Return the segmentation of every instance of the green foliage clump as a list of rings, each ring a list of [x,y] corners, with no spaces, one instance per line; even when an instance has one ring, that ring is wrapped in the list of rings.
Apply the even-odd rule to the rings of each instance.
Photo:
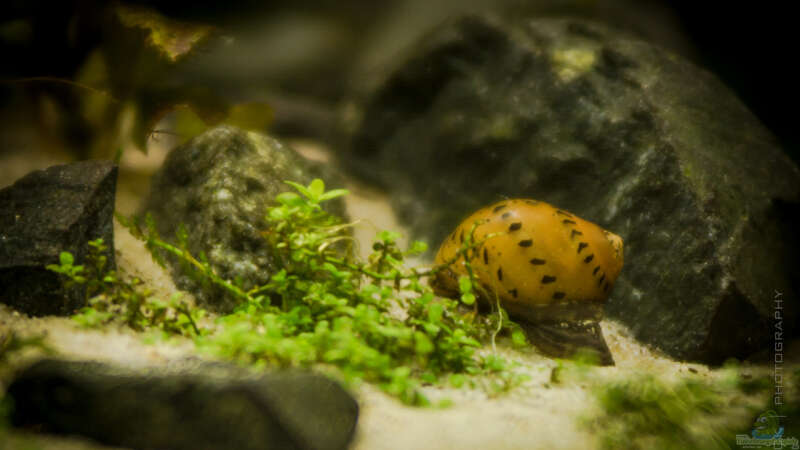
[[[47,344],[45,340],[45,336],[40,334],[27,337],[20,336],[17,332],[12,330],[0,334],[0,366],[9,361],[12,355],[26,349],[35,348],[48,353],[53,351]]]
[[[174,309],[193,324],[192,332],[198,347],[214,355],[258,367],[332,367],[349,382],[369,381],[408,404],[424,405],[429,403],[419,389],[422,384],[436,384],[448,381],[454,386],[474,383],[476,374],[491,394],[502,393],[523,382],[525,377],[514,372],[511,364],[496,355],[480,356],[481,342],[504,331],[512,332],[515,342],[521,342],[518,330],[502,309],[490,316],[478,315],[472,291],[476,279],[469,277],[461,279],[461,301],[436,297],[423,280],[446,268],[448,264],[425,270],[407,269],[404,265],[405,258],[426,251],[425,243],[416,242],[404,251],[397,246],[398,234],[385,230],[378,234],[370,255],[364,262],[352,256],[351,224],[344,223],[321,207],[321,203],[348,194],[344,189],[325,191],[324,183],[317,178],[307,186],[286,182],[296,190],[276,196],[277,205],[266,211],[267,228],[263,233],[268,249],[280,267],[265,284],[245,291],[238,282],[219,278],[203,258],[198,259],[187,250],[187,230],[180,229],[175,246],[160,238],[150,217],[143,222],[119,218],[121,223],[144,242],[156,260],[163,265],[165,256],[176,258],[193,277],[224,290],[240,302],[234,313],[219,317],[212,330],[197,330],[191,310]],[[127,305],[137,289],[108,292],[109,288],[118,289],[117,276],[95,285],[103,295],[103,312],[134,327],[163,326],[162,322],[150,320],[138,307],[142,301],[136,300],[133,309]],[[470,236],[459,251],[457,257],[482,244]],[[74,282],[81,274],[73,274],[67,264],[58,269]],[[96,302],[82,313],[84,322],[90,313],[100,303]]]
[[[729,448],[736,433],[749,434],[748,416],[757,413],[760,405],[745,403],[740,395],[764,394],[763,389],[751,390],[754,385],[744,382],[735,371],[730,370],[720,379],[715,382],[693,377],[687,377],[668,383],[651,374],[635,374],[625,379],[598,383],[592,387],[592,392],[600,408],[599,414],[584,421],[589,429],[599,434],[602,448],[618,449],[662,448],[667,449],[704,448]]]
[[[60,255],[60,264],[47,265],[47,269],[62,275],[64,288],[70,288],[80,284],[84,289],[87,306],[81,309],[80,313],[73,316],[73,320],[86,327],[94,327],[113,322],[122,323],[136,330],[158,328],[170,334],[187,335],[196,335],[201,333],[196,321],[206,313],[200,308],[192,308],[177,294],[166,302],[153,296],[151,291],[138,278],[124,279],[114,270],[109,269],[106,254],[108,248],[101,238],[89,242],[87,265],[75,265],[73,255],[64,251]]]

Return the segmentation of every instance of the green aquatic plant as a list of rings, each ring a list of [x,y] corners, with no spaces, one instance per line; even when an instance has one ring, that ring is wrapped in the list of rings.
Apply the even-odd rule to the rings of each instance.
[[[45,340],[46,335],[40,334],[29,336],[22,336],[17,332],[13,330],[9,330],[4,332],[0,332],[0,366],[7,362],[12,355],[27,349],[35,348],[45,353],[52,353],[52,350]]]
[[[61,275],[65,287],[70,288],[78,285],[83,286],[86,306],[73,316],[73,320],[85,327],[94,327],[114,322],[124,324],[136,330],[159,329],[170,334],[187,335],[198,335],[202,333],[196,323],[205,313],[202,309],[190,307],[177,293],[166,302],[154,296],[141,280],[135,277],[129,278],[122,277],[115,270],[109,269],[106,255],[108,247],[101,238],[88,242],[89,249],[85,265],[76,265],[73,255],[68,252],[61,252],[59,264],[47,265],[48,269]]]
[[[666,381],[650,373],[633,373],[621,379],[592,382],[590,389],[599,409],[594,415],[582,419],[583,425],[599,435],[601,447],[609,449],[629,449],[652,448],[675,449],[693,448],[724,449],[734,447],[736,434],[749,434],[749,417],[758,413],[765,402],[767,391],[764,376],[755,380],[743,377],[735,367],[727,366],[717,378],[707,379],[696,376],[685,376],[673,381]]]
[[[267,283],[245,291],[237,281],[221,279],[202,257],[198,258],[187,250],[187,230],[180,229],[175,245],[160,238],[151,217],[139,221],[117,216],[119,221],[144,242],[156,261],[163,265],[166,258],[175,258],[185,271],[208,286],[217,286],[238,300],[238,306],[232,313],[219,316],[210,330],[198,328],[192,308],[180,309],[173,304],[165,306],[176,317],[183,317],[191,327],[178,327],[176,332],[193,337],[199,349],[216,356],[257,367],[309,367],[328,368],[348,382],[370,381],[409,405],[429,404],[419,387],[425,384],[479,385],[492,395],[505,392],[527,380],[514,370],[514,365],[494,354],[481,356],[482,343],[502,333],[511,333],[513,342],[522,343],[525,338],[501,308],[491,315],[478,315],[473,291],[474,277],[462,277],[460,299],[437,298],[424,281],[456,260],[425,270],[404,267],[406,257],[426,252],[426,244],[414,241],[405,251],[397,246],[398,233],[386,231],[379,232],[366,261],[353,257],[351,226],[323,209],[322,203],[348,194],[342,189],[327,191],[319,178],[305,186],[287,181],[295,190],[277,195],[276,204],[266,212],[267,226],[263,234],[267,247],[280,269],[271,274]],[[96,300],[77,317],[86,324],[120,321],[139,329],[163,325],[163,318],[154,321],[150,312],[155,301],[126,285],[120,286],[113,272],[108,281],[90,282],[84,270],[76,271],[69,257],[56,269],[68,282],[88,284]],[[470,236],[456,254],[456,258],[484,243]],[[141,298],[148,298],[143,309],[135,306],[142,304]],[[135,295],[134,308],[127,306]]]

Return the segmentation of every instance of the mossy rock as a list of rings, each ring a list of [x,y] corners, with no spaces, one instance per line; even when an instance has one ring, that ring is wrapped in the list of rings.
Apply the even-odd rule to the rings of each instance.
[[[274,205],[274,197],[279,193],[292,190],[284,181],[294,181],[305,185],[315,178],[325,179],[335,187],[341,187],[339,179],[333,169],[304,159],[290,147],[271,137],[254,132],[248,132],[229,126],[221,126],[212,129],[171,151],[164,163],[152,180],[150,193],[143,206],[142,213],[151,212],[162,238],[173,241],[179,226],[184,225],[188,233],[187,247],[193,255],[206,258],[211,268],[224,279],[237,280],[246,289],[266,283],[270,274],[278,269],[267,250],[261,233],[267,228],[264,218],[268,207]],[[235,300],[219,289],[198,283],[175,262],[173,266],[173,277],[180,288],[191,291],[203,306],[216,311],[229,312],[236,306]],[[344,203],[338,200],[330,203],[330,212],[344,217]]]

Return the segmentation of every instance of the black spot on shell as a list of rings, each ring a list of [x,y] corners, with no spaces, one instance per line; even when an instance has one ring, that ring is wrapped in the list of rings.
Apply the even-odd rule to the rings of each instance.
[[[517,298],[518,294],[518,292],[516,288],[515,288],[508,291],[514,298]]]
[[[571,238],[575,238],[573,237],[583,235],[583,233],[577,230],[574,230],[574,228],[571,232]]]
[[[584,261],[584,262],[588,264],[589,263],[593,260],[594,255],[592,254],[591,254],[585,258]]]
[[[534,258],[530,260],[530,263],[534,265],[543,265],[547,262],[545,260],[537,258]]]
[[[565,297],[565,293],[563,292],[555,292],[553,295],[553,299],[560,300],[558,299],[562,299]]]
[[[488,264],[488,253],[486,248],[484,248],[483,251],[483,258],[484,264]]]
[[[577,252],[580,253],[584,248],[588,247],[588,244],[584,242],[580,242],[579,245]]]
[[[565,219],[561,221],[563,222],[561,223],[568,225],[576,225],[576,222],[570,219]]]
[[[603,288],[604,292],[607,292],[609,287],[609,285],[607,281],[604,284]]]
[[[541,279],[541,283],[543,284],[547,284],[556,281],[556,277],[552,276],[546,275]]]
[[[564,216],[572,218],[573,216],[569,213],[559,209],[557,209],[556,212],[558,214],[560,214]]]
[[[593,275],[597,275],[596,274],[600,268],[599,266],[596,266],[593,271]]]
[[[459,239],[461,244],[463,244],[464,240],[464,230],[462,229],[460,233]]]
[[[521,247],[528,247],[532,246],[533,242],[531,239],[528,239],[520,241],[519,240],[518,245]]]
[[[511,232],[518,230],[522,227],[522,223],[520,222],[514,222],[516,223],[512,223],[509,227],[509,231],[513,231]]]
[[[505,204],[502,204],[497,206],[493,209],[494,214],[505,208],[506,206]]]
[[[598,286],[600,286],[601,285],[605,278],[605,274],[603,274],[599,280],[598,282]]]
[[[501,219],[508,219],[511,215],[511,213],[510,212],[506,212],[504,213],[503,213],[501,217],[503,218]]]
[[[498,268],[497,272],[497,276],[498,280],[502,281],[503,279],[503,277],[502,268]]]

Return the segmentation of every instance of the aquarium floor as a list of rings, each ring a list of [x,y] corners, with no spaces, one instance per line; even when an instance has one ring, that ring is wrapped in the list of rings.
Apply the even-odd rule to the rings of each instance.
[[[538,355],[534,350],[516,351],[501,342],[496,351],[521,364],[520,369],[530,375],[530,381],[506,394],[491,397],[482,389],[425,388],[425,392],[432,401],[448,398],[453,405],[448,408],[414,408],[405,406],[373,387],[365,384],[354,393],[361,407],[358,429],[352,447],[357,450],[422,449],[476,449],[596,448],[599,440],[581,425],[583,418],[590,417],[597,407],[587,384],[578,378],[557,384],[551,383],[551,373],[558,363]],[[142,337],[129,330],[119,329],[99,331],[82,329],[65,317],[28,318],[0,304],[0,329],[12,329],[24,335],[46,334],[49,345],[62,357],[105,361],[134,366],[156,366],[196,354],[191,341],[144,343]],[[638,343],[622,325],[606,319],[602,325],[609,347],[616,361],[616,367],[591,368],[591,379],[617,379],[636,373],[650,373],[667,380],[690,376],[713,379],[719,372],[703,365],[674,361]],[[348,209],[352,219],[361,219],[356,229],[356,236],[365,252],[370,249],[370,240],[379,229],[402,230],[382,193],[354,184],[349,186]],[[159,296],[167,297],[176,290],[169,276],[153,262],[144,247],[122,228],[115,226],[115,243],[119,268],[147,280]],[[135,211],[139,199],[145,194],[147,177],[163,160],[163,149],[151,149],[147,157],[135,152],[127,152],[121,167],[116,209],[125,215]],[[96,449],[105,448],[79,439],[47,437],[14,432],[5,443],[35,442],[40,449]],[[0,171],[0,186],[8,185],[27,171],[58,163],[44,158],[20,158],[12,154],[0,165],[17,164],[14,170]],[[304,155],[319,159],[327,158],[326,154],[313,146],[302,143],[296,146]],[[10,375],[0,373],[0,383]]]

